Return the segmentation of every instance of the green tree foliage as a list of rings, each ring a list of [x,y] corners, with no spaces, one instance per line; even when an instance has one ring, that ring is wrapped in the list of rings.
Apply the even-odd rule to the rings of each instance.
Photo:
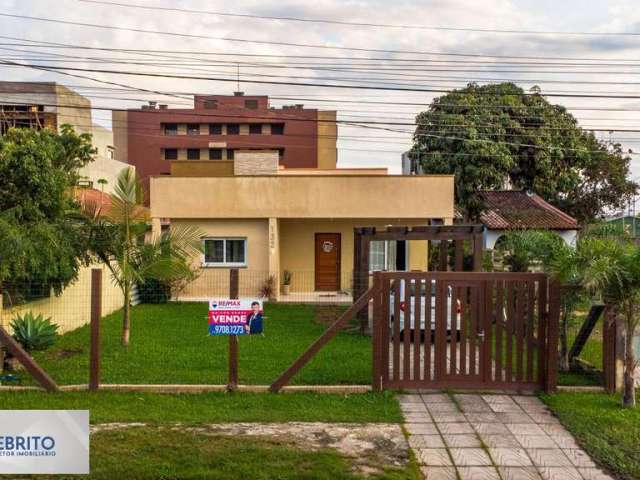
[[[173,226],[156,238],[144,239],[149,230],[148,210],[143,206],[144,192],[140,182],[132,168],[125,168],[119,174],[108,208],[103,212],[103,204],[86,204],[85,218],[90,232],[89,246],[92,252],[109,268],[113,282],[121,289],[124,297],[122,343],[127,347],[130,341],[131,321],[131,299],[134,286],[154,280],[176,288],[185,282],[192,280],[196,277],[198,268],[194,266],[193,259],[201,250],[201,233],[197,228]]]
[[[528,96],[522,89],[511,83],[481,86],[474,84],[435,99],[428,109],[417,116],[412,157],[418,159],[426,173],[455,174],[456,199],[469,219],[476,219],[484,207],[477,191],[485,189],[501,189],[508,178],[514,188],[534,191],[551,203],[585,223],[595,218],[606,209],[620,209],[628,197],[638,191],[638,185],[628,179],[630,159],[618,144],[599,141],[593,134],[580,128],[577,121],[563,106],[550,104],[536,88]]]
[[[57,294],[75,278],[82,263],[88,260],[79,225],[74,219],[74,213],[79,212],[79,205],[73,200],[72,191],[78,180],[78,170],[92,160],[91,136],[87,134],[77,135],[69,125],[63,125],[59,134],[50,130],[12,129],[0,138],[0,286],[10,292],[19,285],[36,284],[47,290],[52,287]]]

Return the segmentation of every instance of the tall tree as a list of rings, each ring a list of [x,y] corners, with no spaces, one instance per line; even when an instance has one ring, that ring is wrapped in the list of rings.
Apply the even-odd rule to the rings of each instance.
[[[88,258],[81,233],[81,227],[74,219],[74,212],[79,212],[79,206],[73,199],[72,190],[78,179],[78,170],[92,160],[91,136],[87,134],[77,135],[69,125],[63,125],[60,134],[50,130],[10,129],[5,135],[0,137],[0,286],[7,292],[20,296],[20,285],[38,284],[45,292],[52,288],[59,294],[64,287],[77,278],[79,268]]]
[[[411,156],[418,159],[425,173],[455,174],[456,199],[468,218],[475,220],[484,207],[478,190],[502,188],[508,180],[514,188],[531,190],[539,194],[546,200],[575,217],[582,223],[587,223],[607,209],[621,209],[629,197],[637,193],[639,185],[628,179],[630,159],[619,144],[599,141],[593,133],[580,128],[576,119],[562,106],[549,103],[536,87],[528,94],[511,82],[481,86],[473,84],[435,99],[427,110],[418,115]]]

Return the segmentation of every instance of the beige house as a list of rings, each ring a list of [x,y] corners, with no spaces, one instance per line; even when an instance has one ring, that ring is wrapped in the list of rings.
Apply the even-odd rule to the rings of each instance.
[[[454,216],[454,177],[445,175],[421,176],[388,175],[385,170],[298,169],[286,170],[278,166],[278,152],[249,152],[236,154],[233,175],[205,175],[196,161],[192,162],[194,174],[189,175],[183,162],[168,176],[152,177],[150,185],[151,213],[155,234],[159,232],[163,221],[172,225],[195,225],[203,232],[203,256],[193,259],[201,269],[201,276],[180,294],[183,299],[200,299],[228,293],[229,268],[240,268],[240,296],[255,296],[268,278],[273,277],[275,285],[281,286],[285,269],[292,273],[291,294],[284,299],[278,287],[276,294],[280,300],[310,299],[309,294],[314,293],[319,298],[341,295],[348,297],[351,290],[354,246],[353,232],[355,227],[377,227],[426,225],[432,218],[451,223]],[[405,270],[427,268],[427,243],[419,241],[378,243],[370,248],[372,269]]]

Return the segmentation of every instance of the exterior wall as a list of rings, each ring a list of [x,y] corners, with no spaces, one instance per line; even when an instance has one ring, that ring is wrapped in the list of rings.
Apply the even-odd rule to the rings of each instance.
[[[175,160],[170,162],[171,176],[192,177],[208,177],[233,176],[234,172],[234,160],[202,160],[198,161],[186,160]]]
[[[241,151],[236,153],[233,163],[234,167],[234,175],[274,175],[278,173],[278,164],[279,160],[277,151],[270,150],[254,151]]]
[[[93,133],[93,126],[91,116],[91,104],[90,100],[63,86],[56,84],[55,88],[57,100],[57,105],[65,105],[57,107],[57,120],[58,128],[64,124],[71,124],[78,133]]]
[[[269,228],[267,219],[231,220],[222,220],[204,219],[190,220],[172,219],[172,226],[188,225],[197,227],[205,237],[245,237],[247,241],[247,266],[240,269],[240,296],[255,297],[263,284],[269,276]],[[227,296],[229,285],[229,268],[219,267],[201,267],[200,276],[180,293],[179,298],[204,299],[214,296]],[[202,266],[203,256],[194,259],[194,264]]]
[[[197,218],[228,218],[232,219],[253,218],[369,218],[444,218],[449,220],[453,219],[453,176],[336,176],[294,176],[279,175],[271,176],[202,178],[172,177],[153,177],[151,187],[151,217],[176,219]]]
[[[115,155],[116,153],[113,149],[114,138],[112,131],[98,125],[93,125],[92,141],[93,145],[97,150],[94,160],[79,171],[81,176],[93,182],[93,188],[101,190],[104,188],[98,183],[98,180],[103,179],[107,181],[103,191],[110,194],[116,185],[117,177],[124,168],[135,168],[130,165],[122,161],[117,160],[116,157],[112,158],[108,158],[108,151],[112,150]]]
[[[379,175],[388,176],[388,170],[385,166],[384,168],[347,168],[325,169],[298,169],[280,168],[277,175],[299,175],[306,176],[315,175],[319,176],[334,175],[342,176],[349,175],[361,176],[364,175]]]
[[[6,328],[16,314],[23,314],[31,311],[36,315],[41,314],[45,317],[51,317],[53,322],[59,325],[59,332],[63,333],[80,327],[90,322],[91,282],[91,268],[101,268],[103,272],[102,287],[102,316],[107,315],[123,307],[123,296],[119,288],[113,285],[109,270],[103,265],[101,266],[85,267],[80,270],[78,280],[63,291],[60,295],[34,301],[16,307],[0,309],[0,324]]]
[[[115,151],[115,158],[125,163],[129,163],[128,158],[128,111],[118,111],[114,110],[112,114],[113,138]]]
[[[336,120],[336,111],[319,111],[318,114],[317,132],[318,136],[318,155],[317,168],[322,169],[337,169],[337,149],[336,145],[338,132]]]
[[[353,256],[354,246],[354,228],[374,226],[383,229],[388,226],[408,226],[427,225],[426,220],[418,219],[345,219],[341,220],[320,219],[316,220],[280,220],[280,261],[281,271],[288,270],[292,272],[291,292],[310,292],[315,290],[315,233],[341,233],[341,290],[351,291],[352,287]],[[427,249],[422,244],[427,242],[409,241],[409,263],[412,269],[427,270]]]

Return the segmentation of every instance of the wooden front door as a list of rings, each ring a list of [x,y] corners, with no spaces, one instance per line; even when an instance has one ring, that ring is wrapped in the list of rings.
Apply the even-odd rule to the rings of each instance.
[[[341,254],[341,235],[338,233],[316,233],[315,240],[315,289],[318,291],[336,291],[340,290],[340,280],[341,268],[340,264]]]

